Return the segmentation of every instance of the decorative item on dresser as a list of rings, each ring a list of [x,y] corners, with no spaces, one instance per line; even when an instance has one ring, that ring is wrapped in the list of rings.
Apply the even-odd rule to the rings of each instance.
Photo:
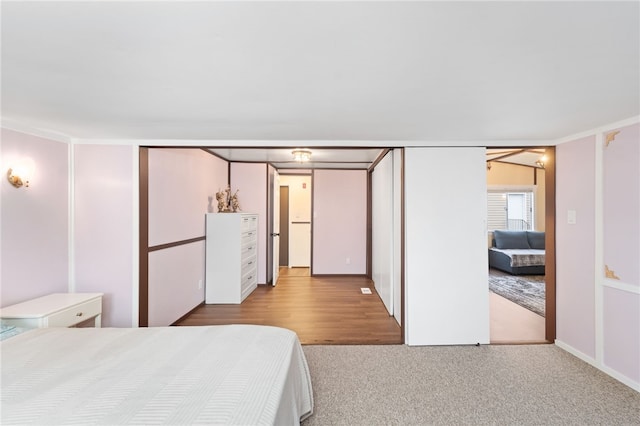
[[[93,318],[95,328],[101,327],[102,304],[102,293],[55,293],[45,296],[2,308],[0,314],[2,324],[25,328],[72,327],[89,320]]]
[[[240,304],[257,286],[257,240],[258,218],[257,214],[233,213],[224,214],[212,213],[206,215],[206,272],[205,303],[210,304]]]

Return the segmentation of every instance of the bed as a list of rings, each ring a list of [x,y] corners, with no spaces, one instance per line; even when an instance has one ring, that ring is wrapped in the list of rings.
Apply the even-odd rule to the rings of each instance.
[[[545,232],[523,231],[511,231],[495,230],[493,234],[492,247],[489,248],[489,266],[514,275],[545,275]]]
[[[294,332],[276,327],[245,325],[196,327],[122,328],[44,328],[27,331],[0,342],[1,364],[1,424],[170,424],[283,425],[298,424],[313,413],[313,397],[309,371],[301,346]]]

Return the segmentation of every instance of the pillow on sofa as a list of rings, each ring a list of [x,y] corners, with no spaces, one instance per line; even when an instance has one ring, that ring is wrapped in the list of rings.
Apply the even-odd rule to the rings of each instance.
[[[495,230],[494,233],[495,244],[496,248],[501,249],[529,249],[530,247],[528,242],[527,235],[526,231],[515,231]]]
[[[529,245],[533,249],[540,249],[545,250],[545,233],[543,232],[530,231],[526,231]]]

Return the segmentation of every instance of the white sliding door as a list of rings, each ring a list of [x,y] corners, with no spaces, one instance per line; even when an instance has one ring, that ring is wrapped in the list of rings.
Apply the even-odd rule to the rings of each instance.
[[[394,307],[393,314],[398,324],[403,325],[402,319],[403,317],[402,308],[402,271],[403,267],[402,260],[402,215],[403,211],[402,207],[403,165],[403,153],[402,149],[394,149],[393,152],[393,249],[393,276],[394,288],[393,286],[394,297],[393,295]]]
[[[406,275],[405,280],[406,342],[410,345],[489,344],[489,310],[486,219],[487,214],[485,148],[471,147],[467,148],[405,148],[405,175]]]
[[[393,153],[391,150],[376,166],[371,174],[372,212],[372,277],[377,292],[390,315],[394,315],[394,275],[393,271],[394,263],[393,251],[394,247],[393,218],[394,214],[393,177]]]

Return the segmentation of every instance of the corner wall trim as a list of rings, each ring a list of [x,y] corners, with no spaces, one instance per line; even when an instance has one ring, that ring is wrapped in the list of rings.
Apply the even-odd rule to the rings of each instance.
[[[593,358],[574,348],[570,345],[560,340],[555,339],[555,345],[581,360],[594,367],[636,391],[640,393],[640,384],[601,363],[600,363]]]

